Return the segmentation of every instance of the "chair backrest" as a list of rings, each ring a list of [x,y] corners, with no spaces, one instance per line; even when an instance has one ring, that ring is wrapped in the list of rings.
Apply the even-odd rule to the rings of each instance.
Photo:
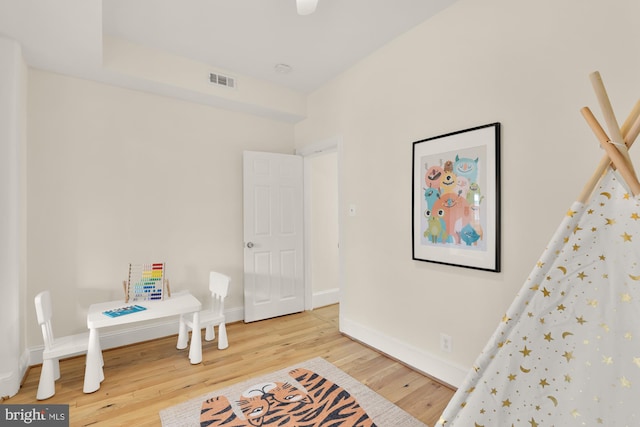
[[[36,295],[34,302],[35,302],[36,313],[38,322],[41,327],[44,341],[45,349],[51,349],[54,343],[54,337],[51,323],[52,317],[52,307],[50,293],[49,291],[43,291]]]
[[[228,294],[228,290],[230,282],[230,277],[220,273],[211,271],[210,273],[209,288],[212,298],[212,309],[220,314],[222,314],[224,310],[224,300]]]

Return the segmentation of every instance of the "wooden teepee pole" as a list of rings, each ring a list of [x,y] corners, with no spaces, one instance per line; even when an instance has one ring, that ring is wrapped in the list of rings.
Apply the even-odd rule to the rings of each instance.
[[[623,155],[613,144],[588,107],[584,107],[580,111],[600,142],[602,147],[606,151],[608,156],[617,168],[625,181],[630,188],[634,196],[640,194],[640,183],[629,163]],[[584,203],[581,199],[580,201]]]
[[[622,127],[623,138],[627,147],[630,148],[637,138],[640,133],[640,99],[635,105],[632,111],[625,122]],[[611,160],[606,153],[602,158],[595,171],[584,187],[577,200],[582,203],[586,203],[596,185],[606,170],[611,164]]]
[[[628,148],[630,147],[637,136],[640,129],[640,100],[638,100],[627,118],[623,124],[620,129],[622,134],[623,139]],[[631,133],[634,129],[635,126],[636,130],[635,137]],[[628,140],[631,139],[631,142]]]
[[[628,153],[628,149],[634,142],[640,132],[640,101],[637,102],[621,128],[618,125],[601,77],[599,72],[594,72],[589,76],[610,131],[619,142],[615,145],[620,151],[625,159],[625,163],[629,166],[631,173],[635,178],[635,172]],[[611,163],[611,158],[605,153],[594,173],[585,185],[578,198],[578,202],[586,203],[596,185],[607,168]],[[611,141],[606,135],[593,115],[591,114],[593,121],[589,124],[600,140],[603,134],[607,140],[607,145],[611,145]],[[599,128],[602,132],[599,136],[596,130]],[[593,123],[598,124],[594,130]]]
[[[597,71],[590,74],[590,79],[600,106],[608,129],[611,136],[611,140],[626,159],[631,170],[635,172],[625,144],[623,138],[622,133],[617,121],[603,82],[600,73]]]
[[[623,139],[627,148],[631,147],[640,133],[640,99],[634,107],[626,122],[623,125],[621,129],[623,135]]]

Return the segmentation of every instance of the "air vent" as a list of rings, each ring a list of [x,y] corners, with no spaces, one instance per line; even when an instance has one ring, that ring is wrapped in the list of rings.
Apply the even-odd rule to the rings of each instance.
[[[231,88],[235,88],[236,86],[236,82],[235,78],[216,73],[210,73],[209,78],[210,82],[217,85]]]

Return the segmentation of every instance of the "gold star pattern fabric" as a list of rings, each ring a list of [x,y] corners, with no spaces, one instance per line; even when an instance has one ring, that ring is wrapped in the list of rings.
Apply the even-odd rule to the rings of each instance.
[[[563,427],[604,425],[609,426],[640,426],[640,316],[640,222],[640,200],[631,196],[610,170],[603,178],[589,204],[574,203],[488,343],[436,424],[441,427],[494,426],[550,426]]]

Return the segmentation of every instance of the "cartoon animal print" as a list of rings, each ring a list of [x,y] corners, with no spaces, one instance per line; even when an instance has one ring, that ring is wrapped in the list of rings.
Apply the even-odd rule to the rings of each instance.
[[[460,239],[465,242],[467,246],[471,246],[473,244],[477,244],[477,242],[482,236],[474,229],[470,223],[465,225],[460,232]]]
[[[201,427],[210,426],[241,427],[251,426],[252,424],[246,420],[237,417],[228,399],[224,396],[217,396],[203,402],[201,407],[200,424]],[[256,404],[256,413],[261,411],[260,406]],[[263,404],[267,404],[266,400]]]
[[[257,427],[270,424],[272,413],[271,409],[274,404],[286,404],[298,402],[311,403],[306,393],[298,389],[289,383],[272,382],[256,385],[242,393],[241,398],[237,403],[246,420],[237,417],[233,410],[231,405],[225,396],[219,396],[208,400],[203,403],[201,409],[200,426],[247,427]]]
[[[439,215],[443,218],[446,228],[446,232],[448,236],[447,243],[451,243],[453,239],[455,239],[455,243],[460,244],[460,234],[462,230],[472,219],[472,212],[465,198],[452,194],[443,194],[443,196],[434,204],[433,211],[438,212],[442,211],[442,215]],[[454,236],[452,240],[451,236]]]
[[[466,197],[467,202],[471,206],[479,206],[484,198],[482,194],[480,188],[478,184],[473,181],[469,186],[469,188]]]
[[[425,164],[426,171],[425,176],[425,184],[427,188],[434,188],[438,189],[440,185],[441,176],[443,175],[444,171],[441,166],[433,166],[429,167]]]
[[[438,216],[437,213],[427,210],[424,215],[428,218],[427,221],[427,228],[422,235],[432,243],[444,242],[447,239],[446,234],[446,226],[443,219]]]
[[[274,382],[255,385],[243,393],[238,403],[244,418],[239,417],[226,397],[220,396],[206,400],[201,407],[200,425],[215,427],[308,426],[320,426],[329,425],[333,426],[376,427],[373,422],[350,394],[345,390],[314,372],[304,369],[295,369],[288,374],[297,380],[306,390],[301,390],[289,383]]]
[[[468,193],[470,186],[468,179],[462,176],[457,176],[456,186],[455,193],[460,196],[465,197]]]
[[[455,174],[451,172],[446,172],[441,176],[440,186],[440,190],[442,195],[446,194],[455,193],[456,187],[456,178],[457,178]]]
[[[275,383],[277,386],[269,391],[275,401],[281,403],[292,403],[301,401],[304,403],[313,403],[310,397],[305,392],[298,389],[289,383]]]
[[[465,177],[471,182],[477,182],[478,168],[478,158],[474,159],[468,158],[460,158],[457,154],[453,167],[453,171],[456,175]]]
[[[318,374],[303,368],[292,370],[289,374],[305,388],[315,403],[304,408],[299,414],[298,423],[302,425],[325,426],[325,425],[351,427],[377,427],[374,423],[360,406],[354,397],[341,387]]]
[[[461,240],[465,242],[469,246],[473,245],[477,247],[478,241],[483,240],[483,230],[480,219],[479,204],[470,206],[471,213],[471,217],[469,223],[462,228],[460,235]]]
[[[435,202],[440,196],[440,194],[438,190],[434,188],[430,187],[426,188],[425,187],[425,192],[424,194],[425,200],[427,207],[428,210],[432,209],[433,205]]]

